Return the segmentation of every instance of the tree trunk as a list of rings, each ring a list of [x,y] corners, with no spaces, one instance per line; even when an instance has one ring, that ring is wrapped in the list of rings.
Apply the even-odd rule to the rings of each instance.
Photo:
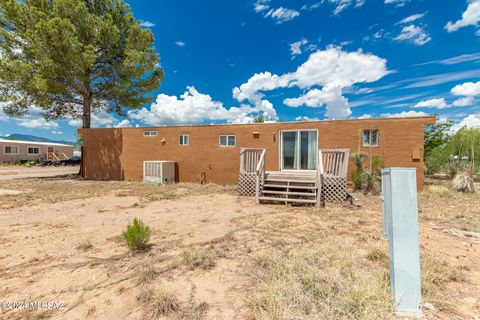
[[[89,92],[83,96],[84,100],[83,103],[82,124],[82,128],[90,128],[91,126],[91,110],[92,96]],[[82,144],[81,151],[81,156],[80,165],[79,176],[83,178],[85,178],[84,165],[84,158],[85,148]]]

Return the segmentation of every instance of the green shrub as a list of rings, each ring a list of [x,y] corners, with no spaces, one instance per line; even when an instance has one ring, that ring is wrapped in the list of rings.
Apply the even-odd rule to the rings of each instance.
[[[358,171],[354,171],[353,173],[352,171],[352,181],[353,183],[354,191],[362,190],[363,189],[364,181],[365,181],[363,172]]]
[[[364,162],[366,161],[367,157],[368,156],[363,153],[355,152],[357,153],[352,153],[351,158],[357,168],[357,171],[361,172],[364,168]]]
[[[151,236],[151,229],[146,225],[138,218],[134,218],[132,223],[128,225],[126,229],[124,230],[122,235],[128,246],[132,251],[141,251],[145,250],[149,247],[148,242]]]

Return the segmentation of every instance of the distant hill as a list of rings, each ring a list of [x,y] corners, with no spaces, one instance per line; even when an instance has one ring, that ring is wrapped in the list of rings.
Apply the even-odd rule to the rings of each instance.
[[[45,142],[56,143],[74,145],[79,145],[79,142],[75,142],[62,140],[52,140],[47,138],[34,136],[33,135],[17,134],[12,134],[7,137],[0,137],[1,138],[5,139],[18,140],[30,141],[35,142]]]

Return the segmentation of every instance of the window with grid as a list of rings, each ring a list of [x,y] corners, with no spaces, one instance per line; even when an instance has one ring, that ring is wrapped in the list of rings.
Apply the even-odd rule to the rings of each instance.
[[[378,146],[378,129],[370,129],[366,130],[363,130],[363,146],[367,147]]]
[[[187,134],[181,134],[179,137],[179,144],[185,146],[189,145],[189,135]]]
[[[219,145],[222,147],[234,147],[236,144],[236,136],[234,135],[221,135],[219,138]]]
[[[157,131],[144,131],[143,135],[146,137],[153,137],[157,136]]]
[[[38,154],[40,153],[40,149],[37,147],[28,147],[27,152],[29,154]]]
[[[16,146],[5,146],[4,151],[5,154],[18,154],[18,147]]]

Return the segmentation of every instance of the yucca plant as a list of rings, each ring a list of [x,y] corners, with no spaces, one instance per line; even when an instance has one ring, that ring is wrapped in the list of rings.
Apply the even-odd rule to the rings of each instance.
[[[149,246],[148,242],[149,242],[151,235],[151,229],[138,218],[134,218],[131,224],[129,224],[122,234],[123,237],[126,242],[128,247],[133,251],[142,251],[146,250]]]
[[[354,153],[352,153],[351,158],[357,168],[358,169],[356,170],[360,172],[364,170],[364,163],[367,158],[366,154],[358,152]]]

